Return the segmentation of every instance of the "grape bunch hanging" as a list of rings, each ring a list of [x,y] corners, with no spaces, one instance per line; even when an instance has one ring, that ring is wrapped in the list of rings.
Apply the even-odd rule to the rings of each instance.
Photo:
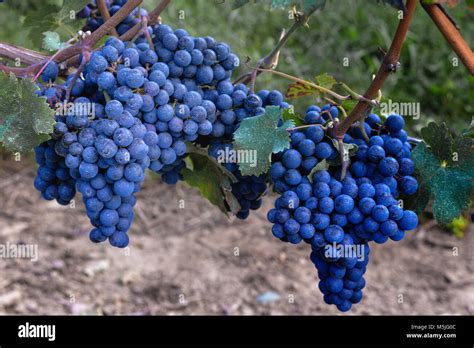
[[[69,75],[64,84],[56,82],[59,71],[57,64],[50,61],[41,75],[44,84],[38,83],[38,94],[46,97],[52,107],[66,100],[68,87],[74,112],[57,116],[51,140],[35,147],[36,160],[39,166],[34,184],[45,200],[54,200],[65,206],[80,192],[91,224],[90,239],[97,243],[108,240],[112,246],[123,248],[129,244],[129,230],[134,218],[133,208],[148,169],[160,175],[165,183],[172,185],[181,180],[189,145],[207,148],[210,157],[217,158],[219,151],[232,149],[233,134],[244,119],[265,114],[265,106],[275,106],[285,110],[290,107],[279,91],[262,90],[253,94],[246,85],[231,83],[232,73],[239,65],[239,60],[227,44],[215,41],[212,37],[192,37],[183,29],[174,30],[165,23],[148,27],[153,47],[143,34],[130,43],[111,37],[88,57],[81,56],[86,64],[81,76]],[[305,241],[311,248],[311,260],[315,265],[320,280],[319,287],[326,303],[336,305],[340,311],[346,311],[361,300],[370,242],[400,241],[406,232],[415,228],[418,222],[416,214],[398,204],[400,197],[414,194],[419,186],[413,175],[414,166],[410,158],[411,149],[401,115],[391,115],[383,123],[377,114],[370,114],[362,124],[355,124],[344,136],[344,143],[354,145],[357,150],[345,174],[337,160],[340,154],[326,132],[326,124],[338,117],[338,109],[332,105],[312,106],[307,109],[304,126],[289,130],[291,138],[290,148],[274,155],[269,173],[257,176],[243,175],[237,163],[220,163],[236,180],[230,189],[241,207],[235,216],[245,220],[252,210],[258,209],[271,184],[278,197],[273,208],[268,213],[273,235],[283,241],[295,244]],[[84,30],[95,30],[104,22],[93,1],[80,12],[80,17],[88,19]],[[116,28],[120,35],[139,22],[137,14],[146,15],[146,10],[136,10]],[[111,14],[117,12],[126,1],[115,0],[108,4]],[[343,254],[350,246],[361,251],[357,256]],[[84,105],[93,105],[93,110],[84,110]]]

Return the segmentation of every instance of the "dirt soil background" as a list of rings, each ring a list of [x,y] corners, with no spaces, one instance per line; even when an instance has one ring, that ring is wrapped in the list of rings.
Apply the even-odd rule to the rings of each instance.
[[[223,315],[249,314],[300,315],[340,314],[335,307],[324,304],[318,288],[316,271],[309,259],[310,247],[304,243],[296,246],[280,242],[271,235],[271,225],[265,217],[275,198],[267,196],[264,206],[245,221],[236,220],[230,221],[194,190],[181,183],[175,187],[168,186],[155,179],[148,180],[138,198],[135,221],[130,232],[131,246],[125,250],[113,248],[107,243],[97,245],[90,242],[88,236],[90,225],[80,198],[76,198],[76,208],[65,207],[43,200],[33,187],[34,167],[31,163],[0,161],[0,244],[13,243],[38,244],[38,262],[22,259],[0,258],[0,314],[204,314]],[[390,242],[372,247],[362,303],[354,306],[350,314],[474,314],[474,229],[472,224],[464,239],[458,239],[428,221],[397,244]],[[263,293],[268,301],[256,300]]]

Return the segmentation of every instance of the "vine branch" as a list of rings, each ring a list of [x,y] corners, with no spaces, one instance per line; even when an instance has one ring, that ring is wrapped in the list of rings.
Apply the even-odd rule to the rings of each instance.
[[[13,60],[20,59],[20,62],[28,65],[36,63],[39,61],[44,60],[47,56],[33,50],[21,47],[8,43],[0,42],[0,56]]]
[[[97,0],[97,5],[102,17],[104,20],[104,22],[110,19],[110,14],[106,4],[105,0]],[[113,36],[118,37],[119,37],[119,35],[115,27],[113,27],[110,32]]]
[[[336,99],[343,101],[346,100],[361,100],[366,102],[373,107],[378,105],[378,100],[371,100],[367,99],[363,96],[358,94],[351,89],[346,85],[344,83],[340,83],[342,88],[350,94],[346,95],[342,95],[335,92],[330,89],[320,86],[312,82],[292,76],[282,72],[272,69],[265,69],[256,67],[252,70],[262,72],[268,72],[275,75],[300,83],[313,88]]]
[[[168,6],[171,0],[162,0],[158,6],[148,14],[148,21],[150,25],[158,23],[160,19],[160,15],[164,9]],[[123,41],[128,41],[132,40],[139,34],[142,29],[142,23],[138,23],[135,25],[126,32],[118,38]],[[79,54],[67,60],[67,66],[77,66],[80,62]]]
[[[442,6],[438,4],[432,4],[432,5],[421,2],[423,8],[431,18],[454,51],[472,75],[474,75],[474,54],[462,36],[455,24],[444,10]]]
[[[139,5],[144,1],[142,0],[128,0],[123,7],[108,20],[89,36],[83,40],[75,44],[57,52],[54,56],[54,62],[61,63],[79,54],[84,51],[91,51],[96,43],[113,28],[114,28],[120,23]],[[52,58],[50,57],[43,57],[45,58],[25,68],[18,68],[10,67],[0,64],[0,70],[1,70],[7,73],[12,72],[17,76],[22,77],[33,75],[47,62]]]
[[[148,21],[150,25],[153,25],[158,23],[160,18],[160,15],[165,8],[170,4],[171,0],[162,0],[156,7],[155,9],[148,13]],[[141,29],[141,23],[137,23],[137,24],[128,30],[128,31],[119,37],[123,41],[128,41],[132,39]]]
[[[119,24],[139,5],[144,1],[142,0],[130,0],[125,3],[123,7],[108,20],[89,36],[87,37],[79,43],[62,50],[60,54],[56,57],[55,61],[58,63],[62,62],[80,53],[85,49],[91,50],[98,41],[104,36],[113,28],[114,28]]]
[[[398,60],[407,32],[415,11],[416,10],[417,0],[407,0],[406,7],[407,9],[399,23],[395,33],[390,47],[382,62],[380,67],[370,85],[364,95],[365,100],[360,99],[354,108],[350,113],[347,118],[335,125],[335,127],[330,130],[332,137],[339,138],[343,136],[352,124],[359,120],[362,115],[370,105],[366,100],[370,100],[375,99],[385,81],[390,74],[390,73],[395,72],[399,64]]]

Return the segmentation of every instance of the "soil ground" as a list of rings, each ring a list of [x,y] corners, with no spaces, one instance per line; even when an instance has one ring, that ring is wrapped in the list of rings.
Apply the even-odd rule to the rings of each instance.
[[[317,274],[309,259],[310,248],[304,243],[296,246],[280,242],[270,234],[271,225],[265,217],[273,202],[273,196],[266,197],[265,204],[245,221],[229,220],[194,190],[181,183],[175,187],[168,186],[155,179],[149,179],[138,197],[136,219],[130,232],[131,240],[130,247],[124,250],[114,248],[106,243],[95,245],[88,240],[90,225],[80,198],[73,209],[42,200],[32,184],[35,173],[34,165],[2,161],[0,165],[0,244],[26,243],[38,245],[38,260],[0,258],[0,314],[230,314],[318,315],[339,313],[335,307],[324,304],[317,286]],[[399,243],[390,242],[372,247],[362,303],[353,307],[351,314],[474,314],[474,229],[472,224],[464,239],[457,239],[428,220]],[[268,292],[279,294],[268,302],[257,301],[257,297]]]

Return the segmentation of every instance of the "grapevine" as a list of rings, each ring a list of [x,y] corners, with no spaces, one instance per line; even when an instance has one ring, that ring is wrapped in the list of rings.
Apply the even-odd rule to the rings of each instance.
[[[31,138],[28,143],[17,144],[10,132],[17,132],[4,105],[0,109],[0,140],[7,149],[15,151],[33,148],[38,166],[34,186],[44,199],[67,205],[80,193],[90,224],[89,238],[93,243],[109,242],[113,247],[126,248],[133,239],[129,232],[135,217],[134,206],[149,169],[170,186],[182,181],[197,188],[226,214],[244,220],[266,200],[274,198],[274,206],[267,214],[273,236],[289,244],[306,243],[319,280],[318,286],[324,301],[345,313],[362,300],[370,250],[377,244],[401,240],[418,226],[419,215],[434,195],[433,216],[444,225],[450,223],[472,205],[473,179],[472,138],[468,132],[456,138],[445,125],[432,124],[422,131],[423,139],[419,140],[407,135],[404,116],[394,113],[385,117],[377,113],[383,84],[400,66],[398,59],[416,7],[416,0],[407,0],[391,45],[366,92],[361,95],[325,73],[312,82],[276,70],[280,54],[291,35],[308,25],[310,16],[322,8],[322,2],[310,1],[310,5],[290,8],[295,21],[288,31],[284,31],[274,49],[255,64],[242,61],[228,44],[210,36],[191,36],[185,28],[173,28],[159,17],[171,1],[163,0],[152,12],[142,8],[140,0],[96,0],[74,11],[84,23],[79,34],[65,42],[56,42],[57,50],[52,56],[0,42],[0,56],[10,59],[21,58],[25,66],[0,65],[2,82],[13,90],[27,81],[29,96],[43,107],[38,119],[30,119]],[[459,33],[454,32],[435,4],[422,3],[469,71],[473,72],[473,54]],[[257,78],[264,73],[291,80],[287,91],[257,89]],[[303,117],[296,112],[291,98],[310,95],[318,101],[307,106]],[[249,162],[236,160],[239,154],[255,157]],[[250,70],[237,77],[236,70],[244,65]],[[450,159],[452,151],[461,155],[460,162]],[[436,138],[445,139],[445,147],[436,142]],[[214,177],[205,178],[204,169]],[[203,188],[205,180],[214,181]]]

